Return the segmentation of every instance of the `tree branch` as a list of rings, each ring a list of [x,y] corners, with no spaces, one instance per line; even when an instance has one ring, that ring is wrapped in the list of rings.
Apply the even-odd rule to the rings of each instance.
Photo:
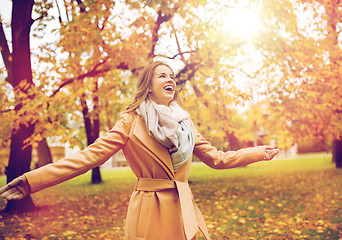
[[[16,109],[7,109],[5,110],[0,110],[0,112],[1,114],[13,111]]]
[[[174,59],[178,56],[181,56],[185,54],[190,54],[198,52],[195,50],[190,51],[180,52],[176,54],[175,55],[170,57],[171,56],[161,55],[154,55],[157,57],[161,57],[170,59]],[[186,62],[186,60],[182,58],[182,61],[185,62]]]
[[[65,12],[68,23],[70,23],[70,21],[67,8],[65,8]],[[64,4],[65,7],[66,5],[65,0],[63,0]]]
[[[181,49],[177,34],[173,24],[172,23],[171,21],[172,32],[173,31],[175,38],[178,50],[179,53],[173,56],[175,57],[171,58],[173,59],[177,56],[180,55],[181,57],[181,59],[184,63],[185,61],[185,59]]]
[[[100,70],[93,69],[93,70],[86,73],[82,74],[77,77],[68,79],[65,79],[61,85],[56,89],[50,97],[54,97],[62,88],[78,80],[82,80],[87,77],[94,77],[109,71],[112,69],[108,67]]]
[[[155,24],[154,28],[152,30],[152,39],[151,50],[149,54],[149,58],[153,58],[154,56],[154,51],[157,43],[159,39],[158,32],[162,23],[169,21],[172,17],[174,15],[170,14],[164,15],[160,9],[158,12],[158,16],[156,21]],[[176,6],[173,9],[175,13],[178,9],[178,6]]]
[[[39,20],[44,19],[42,18],[46,17],[45,13],[44,15],[41,15],[41,16],[37,18],[32,20],[32,23]]]
[[[6,81],[13,85],[13,81],[12,76],[13,73],[12,68],[12,62],[11,55],[6,37],[4,31],[2,22],[0,20],[0,43],[1,53],[5,66],[7,70],[8,75],[6,79]]]
[[[62,23],[61,13],[59,5],[57,1],[58,0],[55,0],[55,3],[58,11],[59,17],[58,16],[60,24]]]
[[[82,13],[86,11],[86,8],[82,0],[76,0],[77,3],[80,8],[80,12]]]
[[[177,84],[178,85],[182,85],[184,84],[190,79],[194,76],[198,69],[197,66],[199,64],[193,63],[186,63],[186,66],[177,74],[176,79],[178,79]],[[187,74],[187,76],[183,79],[181,81],[181,76]]]
[[[246,75],[247,77],[251,79],[255,79],[256,75],[257,76],[263,69],[264,71],[265,63],[263,63],[262,67],[261,67],[253,73],[253,75],[250,74],[246,72],[242,69],[238,68],[236,69],[238,70],[242,73]]]
[[[105,73],[109,71],[114,69],[114,67],[112,66],[108,66],[100,70],[97,70],[97,68],[106,63],[110,58],[111,57],[108,57],[101,62],[95,65],[93,69],[85,73],[73,78],[68,79],[64,79],[63,83],[50,95],[50,97],[54,97],[62,88],[78,80],[82,80],[87,77],[95,77]],[[135,73],[140,69],[129,69],[127,63],[123,62],[116,66],[116,69],[126,70],[130,70],[133,72],[131,73]]]

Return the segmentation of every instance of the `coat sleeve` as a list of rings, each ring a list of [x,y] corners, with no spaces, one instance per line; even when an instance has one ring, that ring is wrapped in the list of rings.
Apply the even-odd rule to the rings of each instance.
[[[132,117],[128,114],[123,114],[120,119],[111,130],[107,132],[104,136],[100,137],[92,144],[83,150],[72,154],[70,156],[63,158],[56,162],[44,166],[24,174],[27,179],[30,186],[30,193],[34,193],[48,187],[50,187],[75,177],[84,173],[91,169],[99,166],[109,159],[113,155],[123,147],[127,141],[132,121]]]
[[[218,150],[207,141],[196,129],[193,123],[192,123],[194,134],[195,139],[194,154],[196,156],[203,162],[210,167],[216,169],[222,169],[233,168],[241,166],[245,166],[252,163],[264,160],[265,152],[265,148],[262,146],[255,147],[245,148],[235,151],[230,151],[224,152]]]

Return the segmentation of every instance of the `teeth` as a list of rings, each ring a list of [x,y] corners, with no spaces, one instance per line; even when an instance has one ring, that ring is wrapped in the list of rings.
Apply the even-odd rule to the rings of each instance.
[[[174,90],[173,89],[173,87],[171,86],[167,86],[163,89],[170,91]]]

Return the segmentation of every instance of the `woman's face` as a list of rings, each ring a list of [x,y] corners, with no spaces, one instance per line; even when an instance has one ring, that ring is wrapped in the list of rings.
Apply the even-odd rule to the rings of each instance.
[[[150,91],[150,99],[154,101],[155,103],[168,106],[170,102],[174,99],[176,86],[173,73],[169,67],[164,65],[159,65],[154,69],[154,73],[152,79],[152,85]]]

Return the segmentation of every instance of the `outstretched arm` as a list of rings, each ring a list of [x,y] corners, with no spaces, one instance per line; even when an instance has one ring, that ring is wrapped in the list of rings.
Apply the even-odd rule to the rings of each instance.
[[[261,146],[245,148],[235,151],[230,151],[224,152],[218,150],[213,146],[198,132],[194,126],[193,126],[195,138],[195,142],[194,153],[199,159],[212,168],[217,169],[222,169],[233,168],[247,165],[256,162],[265,160],[269,160],[273,159],[275,155],[279,152],[279,149],[268,146]]]
[[[96,142],[81,151],[77,152],[54,163],[49,164],[35,170],[28,172],[21,176],[15,179],[4,187],[0,189],[0,194],[8,200],[17,200],[24,197],[30,193],[34,193],[48,187],[50,187],[65,181],[82,174],[93,168],[102,164],[110,158],[114,154],[124,146],[127,140],[130,128],[133,119],[126,115],[108,132],[103,136],[97,139]]]

